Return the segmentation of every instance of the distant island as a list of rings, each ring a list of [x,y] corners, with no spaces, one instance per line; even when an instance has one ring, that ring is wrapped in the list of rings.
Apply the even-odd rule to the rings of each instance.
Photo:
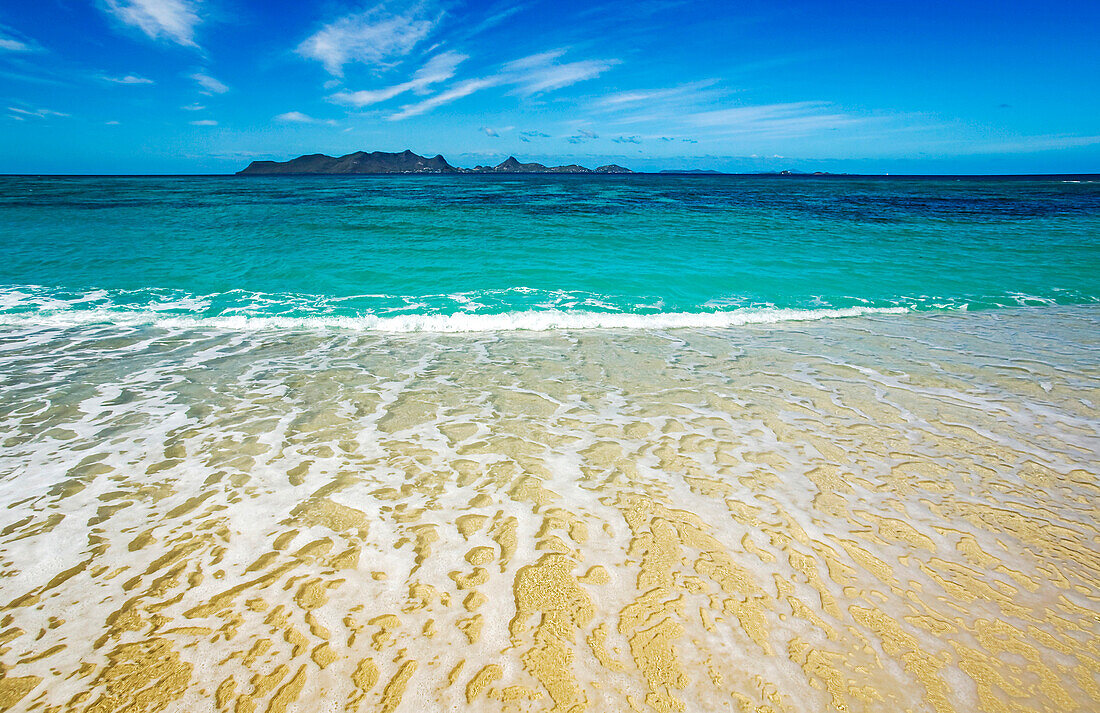
[[[332,157],[322,154],[304,155],[284,162],[268,161],[254,161],[235,175],[358,175],[381,174],[458,174],[481,173],[504,174],[631,174],[632,170],[613,164],[591,169],[578,165],[548,166],[538,163],[522,163],[512,156],[495,166],[478,166],[471,169],[451,166],[441,154],[430,158],[407,150],[399,153],[375,152],[357,152],[338,157]]]

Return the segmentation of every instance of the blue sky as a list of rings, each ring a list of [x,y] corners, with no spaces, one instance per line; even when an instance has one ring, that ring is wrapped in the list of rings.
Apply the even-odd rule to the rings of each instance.
[[[286,159],[303,153],[409,149],[426,154],[442,153],[456,166],[499,161],[509,155],[550,162],[619,163],[638,170],[699,167],[738,171],[793,169],[884,173],[1100,172],[1100,2],[989,1],[858,2],[663,0],[521,0],[517,2],[290,0],[6,0],[0,7],[0,172],[59,173],[183,173],[235,171],[254,158]]]

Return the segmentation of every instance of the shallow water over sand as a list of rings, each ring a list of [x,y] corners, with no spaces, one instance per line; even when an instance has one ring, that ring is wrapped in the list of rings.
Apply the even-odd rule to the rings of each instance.
[[[0,706],[29,711],[628,711],[1085,711],[1100,707],[1100,418],[1100,311],[1093,307],[1047,307],[974,313],[887,315],[706,330],[391,335],[275,330],[242,331],[89,324],[65,328],[4,327],[0,342]]]

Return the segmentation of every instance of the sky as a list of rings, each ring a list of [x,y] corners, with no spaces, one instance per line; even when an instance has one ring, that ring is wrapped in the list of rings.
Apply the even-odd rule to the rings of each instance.
[[[869,173],[1100,173],[1100,1],[952,0],[829,2],[802,0],[465,0],[5,0],[0,6],[0,173],[230,173],[257,159],[285,160],[301,154],[410,150],[465,166],[498,162],[510,155],[548,163],[621,164],[635,170],[706,169],[740,172],[783,170]]]

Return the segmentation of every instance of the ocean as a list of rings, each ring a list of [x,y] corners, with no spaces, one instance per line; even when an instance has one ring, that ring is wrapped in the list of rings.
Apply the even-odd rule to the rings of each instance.
[[[1035,179],[687,176],[137,177],[0,177],[0,710],[41,711],[792,711],[1091,711],[1100,703],[1100,180],[1080,176]]]

